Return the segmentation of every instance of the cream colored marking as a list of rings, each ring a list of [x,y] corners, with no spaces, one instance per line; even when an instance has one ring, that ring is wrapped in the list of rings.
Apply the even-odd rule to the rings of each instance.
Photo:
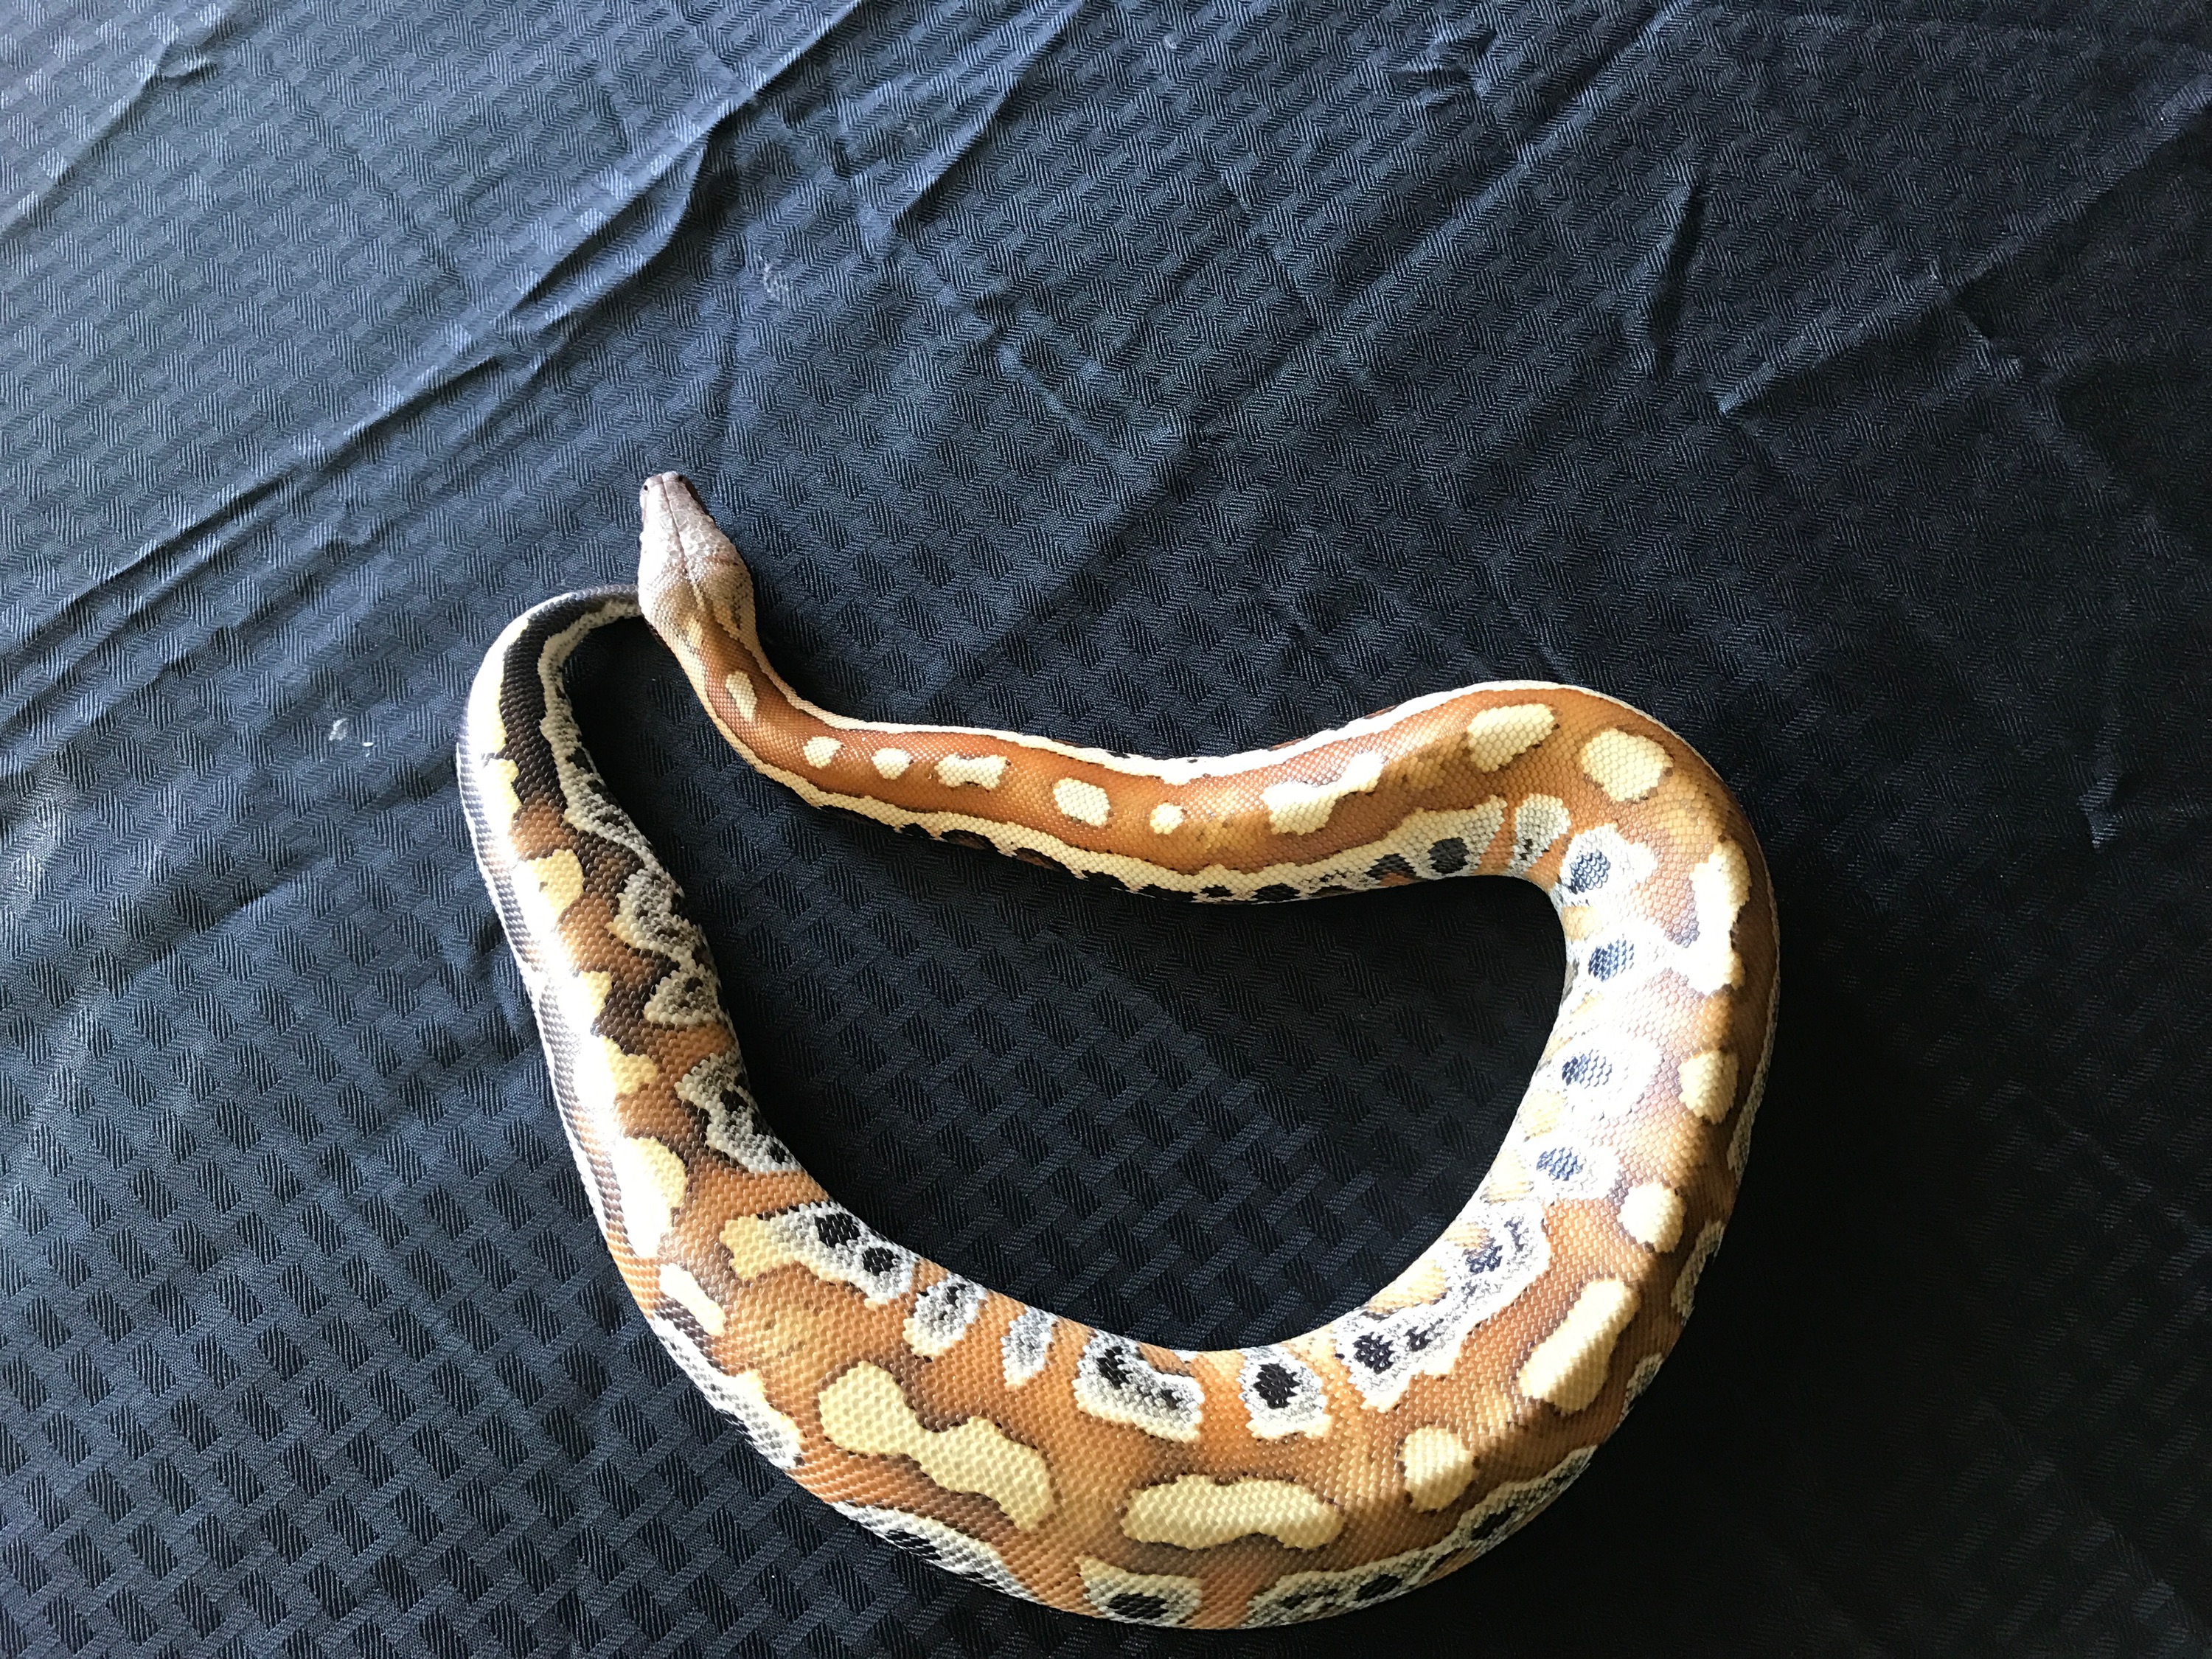
[[[642,1259],[655,1257],[675,1212],[684,1202],[688,1181],[682,1159],[662,1142],[652,1137],[625,1137],[612,1143],[608,1152],[619,1194],[624,1229],[633,1251]]]
[[[1161,803],[1154,807],[1150,816],[1149,823],[1151,830],[1157,835],[1170,835],[1181,826],[1184,819],[1183,810],[1174,803]]]
[[[843,746],[839,740],[824,736],[818,735],[806,740],[802,748],[802,755],[808,764],[817,769],[826,767]]]
[[[1326,826],[1338,801],[1347,793],[1372,792],[1381,779],[1384,757],[1370,750],[1354,756],[1335,781],[1318,785],[1285,780],[1261,791],[1261,801],[1269,810],[1271,828],[1278,834],[1305,835]]]
[[[1538,702],[1488,708],[1474,715],[1467,727],[1466,741],[1468,756],[1476,769],[1488,773],[1499,769],[1549,737],[1557,724],[1552,708]]]
[[[1285,1481],[1247,1477],[1221,1484],[1203,1474],[1186,1474],[1171,1482],[1142,1489],[1131,1497],[1121,1526],[1124,1535],[1136,1541],[1171,1544],[1191,1551],[1210,1548],[1249,1534],[1270,1535],[1290,1548],[1315,1549],[1333,1540],[1342,1528],[1342,1516],[1334,1508],[1303,1486]]]
[[[1632,1237],[1658,1254],[1671,1251],[1679,1241],[1685,1215],[1685,1205],[1680,1195],[1663,1183],[1651,1182],[1632,1187],[1622,1202],[1619,1213],[1623,1230]]]
[[[998,787],[1008,763],[1005,756],[970,757],[955,754],[944,757],[936,764],[935,770],[939,781],[948,787],[975,785],[992,791]]]
[[[872,763],[878,775],[887,780],[896,780],[903,775],[914,758],[908,751],[894,747],[876,749],[872,757]]]
[[[1558,1127],[1566,1107],[1565,1095],[1556,1090],[1532,1090],[1524,1100],[1518,1115],[1521,1133],[1530,1139],[1548,1134]]]
[[[1422,1426],[1413,1431],[1400,1445],[1399,1458],[1411,1507],[1417,1511],[1431,1511],[1445,1508],[1462,1495],[1474,1475],[1474,1455],[1457,1436],[1439,1426]]]
[[[988,1419],[970,1416],[946,1431],[930,1431],[921,1423],[895,1377],[874,1364],[864,1360],[848,1369],[819,1394],[817,1401],[823,1432],[838,1448],[856,1455],[908,1456],[931,1481],[947,1491],[980,1494],[995,1504],[1020,1530],[1034,1528],[1054,1508],[1047,1461],[1036,1449],[1009,1437]]]
[[[1724,1231],[1723,1222],[1709,1222],[1701,1231],[1677,1277],[1671,1296],[1671,1304],[1679,1319],[1686,1321],[1692,1312],[1698,1280],[1721,1242]]]
[[[1641,799],[1656,789],[1671,763],[1664,748],[1651,738],[1609,727],[1595,735],[1583,744],[1579,757],[1582,770],[1614,800],[1624,803]]]
[[[1109,820],[1110,814],[1110,800],[1105,791],[1095,784],[1073,778],[1061,778],[1054,784],[1053,799],[1063,816],[1097,827],[1103,827]]]
[[[738,1279],[748,1281],[801,1260],[760,1217],[739,1214],[725,1221],[719,1239],[730,1256],[732,1271]]]
[[[707,1291],[688,1268],[674,1262],[663,1262],[659,1272],[659,1287],[661,1293],[685,1309],[710,1336],[723,1335],[726,1323],[724,1310]]]
[[[1713,1050],[1695,1054],[1681,1062],[1678,1073],[1680,1103],[1696,1116],[1716,1124],[1724,1121],[1733,1108],[1738,1073],[1737,1060],[1732,1051]]]
[[[526,895],[526,907],[537,908],[544,931],[550,932],[583,893],[584,879],[580,862],[574,850],[564,848],[519,866],[520,873],[527,878],[529,886],[519,890]]]
[[[1494,1202],[1524,1198],[1533,1188],[1533,1180],[1517,1147],[1510,1143],[1501,1146],[1480,1188],[1483,1196]]]
[[[520,811],[520,800],[514,786],[520,771],[516,762],[502,757],[483,761],[479,769],[480,796],[501,832],[508,831]]]
[[[1449,1287],[1443,1259],[1432,1246],[1402,1273],[1372,1296],[1365,1306],[1372,1311],[1385,1312],[1405,1307],[1428,1304],[1441,1299]]]
[[[724,687],[731,700],[744,720],[750,721],[756,718],[757,708],[757,693],[750,676],[742,670],[732,670],[725,676]]]
[[[1607,1278],[1589,1283],[1553,1334],[1536,1346],[1518,1376],[1522,1393],[1548,1402],[1565,1415],[1580,1412],[1594,1401],[1606,1380],[1613,1346],[1638,1309],[1638,1295],[1626,1282]]]
[[[568,1018],[580,1030],[587,1029],[603,1011],[611,984],[611,974],[604,970],[581,970],[568,976],[562,985]]]
[[[1690,872],[1692,902],[1698,925],[1698,937],[1678,952],[1677,970],[1696,989],[1709,995],[1743,981],[1743,964],[1730,942],[1735,919],[1750,896],[1749,866],[1741,848],[1724,839]]]
[[[615,1097],[624,1097],[654,1081],[659,1075],[658,1064],[651,1055],[626,1052],[614,1040],[602,1036],[595,1039],[599,1055]]]

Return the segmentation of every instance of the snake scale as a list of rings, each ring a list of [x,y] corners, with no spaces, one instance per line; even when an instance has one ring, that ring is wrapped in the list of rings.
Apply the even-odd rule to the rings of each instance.
[[[770,1462],[852,1519],[950,1570],[1058,1608],[1159,1626],[1273,1626],[1340,1613],[1434,1581],[1501,1541],[1575,1480],[1674,1344],[1729,1212],[1765,1070],[1777,995],[1778,921],[1760,849],[1728,789],[1680,737],[1620,702],[1566,685],[1498,682],[1426,696],[1263,753],[1160,762],[994,731],[845,719],[799,697],[763,656],[748,569],[684,479],[671,473],[646,483],[641,585],[566,595],[530,610],[493,645],[469,697],[457,769],[476,850],[535,1006],[563,1121],[617,1267],[666,1350]],[[1011,1299],[915,1255],[835,1202],[775,1136],[750,1094],[708,946],[653,848],[610,795],[580,740],[562,673],[580,640],[640,611],[679,659],[713,720],[748,763],[811,803],[1157,896],[1261,902],[1337,895],[1460,874],[1516,875],[1552,897],[1567,942],[1567,984],[1556,1024],[1498,1156],[1462,1212],[1400,1277],[1360,1307],[1308,1334],[1243,1349],[1188,1353],[1138,1342]]]

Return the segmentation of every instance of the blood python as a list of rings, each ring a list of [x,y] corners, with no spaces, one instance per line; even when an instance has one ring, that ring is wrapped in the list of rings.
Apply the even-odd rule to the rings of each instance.
[[[534,1004],[564,1124],[614,1258],[654,1333],[765,1458],[855,1522],[996,1589],[1074,1612],[1164,1626],[1269,1626],[1340,1613],[1428,1583],[1476,1558],[1530,1518],[1579,1474],[1674,1344],[1730,1210],[1765,1068],[1777,997],[1777,915],[1759,848],[1726,787],[1680,737],[1625,704],[1579,688],[1515,681],[1434,694],[1266,752],[1163,762],[982,729],[859,721],[799,697],[763,655],[748,569],[680,477],[646,484],[641,586],[574,593],[537,606],[503,631],[473,684],[458,771],[477,853]],[[1567,941],[1568,978],[1558,1021],[1501,1151],[1466,1208],[1394,1283],[1320,1329],[1249,1348],[1189,1353],[1135,1341],[1013,1300],[916,1255],[835,1202],[775,1136],[750,1092],[708,945],[653,848],[610,795],[585,748],[563,684],[564,664],[588,634],[641,611],[678,659],[715,724],[749,763],[811,802],[1155,896],[1200,901],[1289,901],[1475,873],[1522,877],[1553,898]]]

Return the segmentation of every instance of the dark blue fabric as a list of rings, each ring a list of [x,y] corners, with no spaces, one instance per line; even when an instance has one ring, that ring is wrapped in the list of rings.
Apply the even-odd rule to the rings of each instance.
[[[0,1652],[234,1654],[1164,1654],[1200,1644],[1048,1613],[938,1574],[848,1525],[758,1462],[665,1358],[623,1295],[560,1139],[526,1005],[467,852],[449,759],[464,685],[491,636],[531,600],[633,572],[640,479],[684,469],[754,560],[778,657],[805,690],[853,713],[1006,726],[1160,754],[1270,744],[1420,692],[1496,676],[1587,683],[1668,720],[1738,788],[1775,869],[1786,944],[1781,1040],[1742,1204],[1679,1354],[1584,1481],[1519,1540],[1447,1583],[1335,1626],[1207,1642],[1208,1651],[2137,1656],[2212,1652],[2212,18],[2201,5],[1893,0],[1824,11],[1725,3],[975,3],[214,4],[16,8],[0,58]],[[1167,909],[810,814],[720,750],[665,654],[635,630],[580,668],[599,752],[705,914],[775,1126],[870,1222],[1012,1293],[1181,1346],[1279,1336],[1353,1304],[1400,1270],[1476,1182],[1540,1045],[1561,957],[1541,900],[1501,883],[1239,913]]]

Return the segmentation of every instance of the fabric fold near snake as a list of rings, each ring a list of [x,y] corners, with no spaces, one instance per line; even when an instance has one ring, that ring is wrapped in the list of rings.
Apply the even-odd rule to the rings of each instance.
[[[1765,1076],[1778,986],[1776,910],[1759,847],[1727,787],[1682,738],[1627,705],[1579,688],[1514,681],[1433,694],[1265,752],[1155,761],[1000,731],[850,720],[799,697],[762,652],[750,572],[682,477],[647,482],[640,587],[568,594],[528,611],[493,645],[470,696],[457,767],[476,851],[536,1009],[562,1116],[614,1259],[657,1336],[763,1455],[848,1516],[951,1571],[1059,1608],[1142,1624],[1217,1626],[1285,1624],[1350,1610],[1431,1582],[1490,1549],[1565,1490],[1649,1382],[1677,1335],[1730,1212]],[[1261,1346],[1190,1353],[1138,1342],[1017,1302],[915,1255],[838,1205],[781,1143],[750,1093],[709,948],[645,836],[611,797],[583,744],[562,681],[567,659],[592,630],[642,613],[678,658],[714,722],[747,763],[811,802],[1152,896],[1196,902],[1291,901],[1471,874],[1519,876],[1551,896],[1567,941],[1568,981],[1556,1024],[1498,1156],[1458,1217],[1391,1285],[1322,1328]]]

